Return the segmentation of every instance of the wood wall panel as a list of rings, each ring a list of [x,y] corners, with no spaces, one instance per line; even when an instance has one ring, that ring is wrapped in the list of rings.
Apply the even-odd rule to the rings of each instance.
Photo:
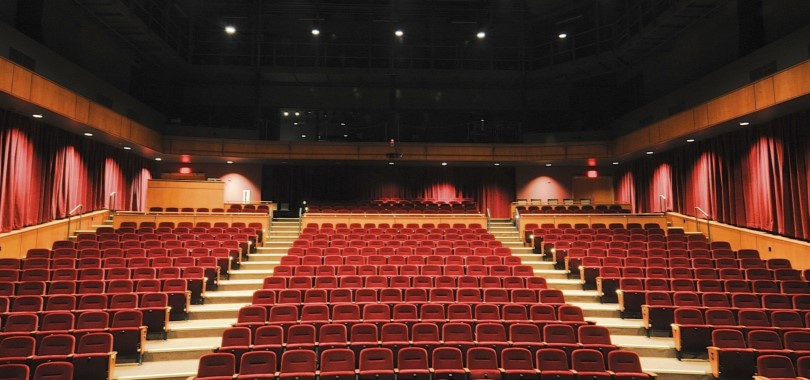
[[[111,110],[95,103],[90,103],[88,122],[89,125],[101,131],[117,136],[121,136],[121,126],[123,122],[123,117]]]
[[[200,208],[224,208],[224,190],[225,186],[224,182],[216,181],[186,181],[164,180],[149,180],[147,184],[147,191],[146,208],[155,207],[174,207],[181,208],[185,207]]]
[[[31,90],[31,102],[53,111],[69,118],[75,119],[76,101],[76,94],[39,76],[33,76]]]
[[[775,93],[775,102],[784,102],[810,93],[810,60],[776,74],[773,77]]]
[[[76,121],[84,124],[88,124],[89,117],[90,101],[84,97],[78,96],[76,97],[75,106],[74,117]]]
[[[419,224],[430,223],[436,224],[441,223],[464,223],[466,224],[477,223],[485,227],[487,224],[486,215],[466,215],[462,214],[454,215],[426,215],[404,214],[329,214],[311,213],[305,214],[302,218],[302,225],[305,226],[310,223],[315,223],[319,224],[326,223],[362,223],[373,223],[377,224],[384,223],[403,223],[401,224],[415,223]]]
[[[673,115],[673,116],[658,123],[658,137],[657,141],[662,142],[687,135],[695,131],[695,126],[694,113],[690,110]]]
[[[708,106],[705,104],[701,104],[693,109],[694,122],[694,126],[695,132],[709,127],[708,114]]]
[[[5,258],[21,258],[25,256],[29,249],[38,248],[51,248],[54,241],[67,239],[68,229],[67,218],[46,223],[21,229],[0,235],[0,257]],[[70,229],[71,233],[77,229],[88,229],[93,225],[102,224],[108,217],[108,210],[102,210],[85,214],[71,218]]]
[[[705,234],[710,231],[711,241],[728,241],[734,250],[745,248],[757,249],[763,259],[774,258],[789,258],[794,269],[810,269],[810,243],[763,232],[733,226],[712,221],[708,227],[705,220],[700,220],[696,223],[694,217],[676,213],[668,213],[667,220],[672,226],[684,228],[687,232],[699,231]]]
[[[12,95],[16,96],[27,101],[30,100],[31,82],[33,74],[29,71],[19,66],[15,66],[13,72],[13,77],[11,91]]]
[[[581,177],[577,176],[572,178],[572,197],[576,199],[589,198],[594,203],[607,203],[615,201],[614,194],[613,177],[607,176],[593,178]]]
[[[0,59],[0,91],[8,93],[11,93],[13,79],[14,65],[8,61]]]
[[[753,85],[749,85],[708,102],[708,120],[710,124],[716,124],[730,120],[734,118],[754,112],[756,110],[755,103],[754,90]]]
[[[774,105],[775,101],[774,86],[774,81],[772,77],[770,77],[754,83],[755,105],[757,110],[764,109]]]

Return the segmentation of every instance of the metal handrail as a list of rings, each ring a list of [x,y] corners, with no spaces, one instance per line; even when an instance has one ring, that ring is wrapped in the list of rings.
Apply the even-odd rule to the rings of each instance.
[[[710,242],[711,240],[710,225],[711,216],[705,211],[696,205],[694,209],[702,213],[705,217],[705,218],[707,225],[707,238]],[[696,227],[700,232],[698,222],[698,216],[696,212],[695,217]]]
[[[79,204],[67,213],[68,222],[67,223],[67,232],[66,239],[67,241],[70,237],[71,216],[78,210],[80,211],[78,215],[81,215],[83,210],[83,205]],[[81,226],[81,217],[79,220],[79,229]]]

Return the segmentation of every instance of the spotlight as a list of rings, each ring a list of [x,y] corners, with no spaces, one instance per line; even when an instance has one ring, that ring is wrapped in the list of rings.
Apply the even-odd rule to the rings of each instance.
[[[318,36],[320,34],[320,30],[318,28],[314,28],[311,30],[311,34],[314,36]]]
[[[404,32],[400,29],[397,29],[394,33],[396,37],[402,37],[404,36]]]
[[[486,37],[486,33],[483,31],[479,31],[476,35],[477,38],[480,39],[484,39]]]
[[[566,39],[568,37],[567,33],[563,32],[561,33],[559,33],[558,36],[559,39]]]
[[[297,112],[297,111],[293,114],[296,116],[300,116],[300,112]]]
[[[236,29],[234,26],[230,25],[229,25],[224,28],[225,33],[232,35],[236,33]]]
[[[284,117],[288,117],[289,116],[289,112],[288,111],[284,111],[283,114]]]

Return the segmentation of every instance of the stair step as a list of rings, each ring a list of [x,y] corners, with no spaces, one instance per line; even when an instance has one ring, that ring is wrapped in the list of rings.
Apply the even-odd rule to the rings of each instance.
[[[225,303],[206,305],[192,305],[190,309],[189,318],[191,320],[220,319],[231,318],[235,321],[237,317],[239,309],[249,303]]]
[[[186,380],[190,377],[196,376],[199,359],[187,359],[185,360],[175,360],[156,362],[146,362],[141,365],[134,364],[122,365],[116,365],[114,377],[119,380],[149,380],[153,379],[170,380]]]
[[[221,338],[223,330],[231,326],[236,320],[236,318],[212,318],[208,319],[191,319],[184,321],[172,321],[169,326],[168,339],[190,338],[201,337],[217,337]]]
[[[181,338],[146,342],[146,352],[144,356],[144,361],[149,361],[188,360],[197,359],[202,355],[212,352],[214,348],[219,346],[221,342],[221,337],[198,337],[194,338]]]

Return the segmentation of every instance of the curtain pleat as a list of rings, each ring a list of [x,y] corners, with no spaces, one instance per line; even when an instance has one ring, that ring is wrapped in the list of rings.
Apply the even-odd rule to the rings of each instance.
[[[20,115],[0,109],[0,152],[2,159],[0,166],[0,233],[65,217],[71,209],[81,204],[84,212],[101,209],[108,206],[108,194],[115,190],[124,196],[117,198],[118,209],[141,210],[145,193],[146,182],[151,176],[148,160],[91,140],[86,139]]]

